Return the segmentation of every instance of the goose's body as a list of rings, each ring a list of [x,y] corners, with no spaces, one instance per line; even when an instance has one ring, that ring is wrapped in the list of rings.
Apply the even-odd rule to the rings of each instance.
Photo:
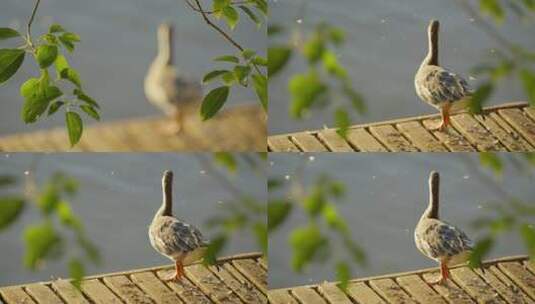
[[[175,262],[176,272],[171,279],[179,280],[183,274],[183,266],[202,259],[206,250],[208,243],[203,237],[199,229],[191,225],[179,220],[172,215],[172,185],[173,175],[171,171],[165,171],[162,180],[163,203],[155,215],[149,229],[149,237],[152,247],[161,254],[167,257]]]
[[[439,173],[434,171],[430,173],[429,184],[430,197],[428,206],[422,215],[415,229],[414,235],[417,248],[426,256],[440,263],[441,271],[441,279],[437,282],[445,283],[449,277],[449,271],[448,266],[459,264],[466,262],[473,247],[473,243],[463,231],[452,225],[444,221],[440,220],[438,212],[439,206]]]
[[[174,119],[176,132],[180,130],[183,117],[198,108],[203,95],[202,88],[199,81],[181,75],[174,65],[173,58],[173,29],[171,25],[165,24],[161,24],[158,30],[158,53],[151,65],[146,76],[144,83],[144,88],[147,99],[163,111],[167,115]]]
[[[414,78],[416,92],[420,99],[441,111],[442,121],[438,128],[442,130],[446,129],[449,124],[449,119],[450,113],[461,111],[467,107],[471,97],[472,91],[465,79],[450,71],[440,66],[438,62],[438,42],[439,22],[433,19],[428,26],[428,51],[427,55],[422,62]]]

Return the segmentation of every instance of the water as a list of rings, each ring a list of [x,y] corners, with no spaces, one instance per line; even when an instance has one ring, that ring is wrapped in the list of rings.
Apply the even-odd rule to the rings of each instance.
[[[305,33],[321,20],[343,28],[346,32],[346,44],[339,53],[339,59],[351,76],[354,87],[365,96],[369,110],[366,116],[355,117],[354,123],[362,123],[432,113],[437,113],[435,109],[420,101],[414,91],[413,77],[427,50],[426,26],[432,17],[441,21],[440,46],[440,63],[464,76],[472,86],[476,86],[477,80],[469,79],[470,68],[477,64],[497,56],[494,50],[498,45],[477,28],[455,1],[428,1],[410,0],[401,2],[390,0],[366,1],[343,0],[333,1],[310,0],[304,1],[277,0],[270,3],[270,22],[282,24],[288,27],[290,35],[275,38],[270,43],[288,39],[296,29]],[[323,128],[324,125],[333,126],[332,111],[328,110],[315,111],[308,117],[301,121],[292,120],[288,114],[289,95],[287,89],[287,82],[290,75],[305,71],[303,62],[294,60],[292,65],[270,80],[270,97],[269,130],[270,134],[275,134],[300,130]],[[517,22],[515,17],[511,17],[512,22],[507,22],[500,28],[500,32],[511,41],[519,43],[532,51],[535,47],[535,29],[532,18],[530,22]],[[501,83],[498,89],[489,101],[489,105],[513,101],[527,100],[518,81],[507,81]],[[344,100],[339,97],[329,100],[335,105],[344,104]],[[307,3],[302,11],[303,3]]]
[[[222,64],[216,64],[210,60],[216,56],[237,52],[223,38],[207,27],[199,15],[192,13],[181,0],[158,0],[152,1],[134,0],[94,1],[49,0],[41,2],[32,31],[34,35],[44,33],[52,22],[58,22],[68,30],[78,33],[82,40],[73,56],[68,56],[71,65],[78,70],[86,91],[101,104],[103,122],[123,118],[141,117],[161,113],[146,101],[143,91],[143,80],[146,72],[156,53],[156,30],[159,23],[169,21],[175,23],[176,52],[176,63],[183,72],[199,77],[213,69],[227,67]],[[19,94],[19,87],[29,77],[35,77],[39,67],[27,57],[21,69],[9,82],[0,86],[0,134],[35,130],[64,124],[64,116],[60,114],[32,125],[25,125],[21,120],[19,115],[23,99]],[[27,20],[33,7],[33,1],[3,0],[0,11],[0,26],[12,26],[25,33]],[[249,20],[243,20],[243,25],[236,28],[233,37],[248,48],[264,51],[266,43],[265,30],[256,30]],[[254,93],[237,88],[232,90],[229,106],[245,103],[257,103]],[[1,42],[0,47],[15,47],[14,41]]]
[[[154,251],[148,240],[147,229],[154,214],[161,204],[161,174],[164,169],[174,170],[174,211],[175,215],[199,227],[208,238],[216,232],[206,226],[206,221],[211,217],[222,214],[233,197],[211,174],[208,169],[200,165],[193,154],[62,154],[42,155],[17,153],[0,156],[0,174],[13,174],[23,180],[24,172],[28,170],[34,160],[38,160],[35,176],[40,185],[55,172],[59,170],[77,179],[81,184],[79,193],[72,202],[72,206],[77,215],[82,219],[89,237],[100,249],[103,260],[102,265],[88,268],[88,274],[118,271],[172,263]],[[35,224],[40,218],[36,212],[36,206],[30,206],[15,224],[0,232],[0,286],[44,280],[60,277],[68,277],[68,271],[63,267],[63,263],[53,262],[46,264],[44,269],[34,273],[23,268],[22,263],[24,248],[21,235],[24,227],[29,224]],[[240,170],[237,174],[230,176],[231,180],[238,187],[259,201],[266,201],[265,181],[250,170]],[[233,241],[229,243],[223,255],[227,255],[260,250],[248,232],[238,233]],[[21,191],[20,186],[15,191]]]
[[[497,179],[487,170],[479,170],[477,155],[429,154],[404,153],[386,154],[375,153],[362,155],[348,154],[311,154],[304,155],[290,154],[270,154],[269,177],[289,177],[285,179],[288,186],[295,177],[295,169],[305,163],[304,178],[305,186],[313,183],[320,173],[324,173],[343,182],[347,191],[345,197],[337,206],[339,212],[346,220],[354,240],[365,249],[368,259],[367,267],[358,267],[353,263],[353,276],[360,277],[406,271],[437,266],[435,262],[423,256],[414,245],[413,230],[428,201],[427,181],[430,170],[438,170],[441,175],[441,218],[461,228],[474,240],[481,236],[481,232],[476,231],[472,225],[476,218],[492,215],[491,204],[505,201],[496,186],[487,182],[488,178],[510,194],[528,202],[535,197],[533,168],[528,172],[524,171],[528,166],[521,162],[520,168],[510,161],[506,162],[506,169],[501,178]],[[300,211],[292,214],[269,238],[269,288],[296,286],[335,280],[334,261],[348,257],[339,240],[331,239],[335,249],[330,252],[332,260],[324,264],[316,263],[300,274],[293,272],[290,266],[292,253],[288,241],[288,236],[293,229],[306,224],[307,217]],[[516,233],[501,237],[490,256],[495,257],[527,253],[523,244]],[[269,193],[270,198],[279,197],[283,192]]]

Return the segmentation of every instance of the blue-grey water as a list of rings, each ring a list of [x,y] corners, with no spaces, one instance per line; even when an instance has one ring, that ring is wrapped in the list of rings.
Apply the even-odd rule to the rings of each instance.
[[[172,263],[154,251],[148,240],[147,229],[154,214],[161,204],[161,174],[164,169],[174,170],[174,214],[184,220],[200,228],[207,237],[213,236],[217,232],[206,226],[206,221],[210,218],[225,213],[229,201],[235,200],[232,194],[215,179],[209,169],[199,163],[197,158],[191,154],[97,154],[46,154],[39,156],[35,154],[16,153],[0,155],[0,175],[13,174],[23,181],[25,171],[31,170],[32,164],[37,160],[34,172],[37,183],[41,185],[57,170],[77,179],[80,183],[79,193],[71,202],[74,210],[85,226],[88,236],[98,247],[103,258],[102,265],[89,267],[88,274],[118,271]],[[38,272],[31,272],[23,267],[24,244],[22,240],[23,228],[30,224],[36,224],[40,218],[35,205],[28,205],[20,219],[6,230],[0,231],[0,286],[21,283],[69,277],[65,266],[66,260],[47,263]],[[230,181],[243,191],[260,201],[266,201],[266,189],[265,178],[250,170],[239,170],[236,174],[229,175]],[[239,232],[222,254],[226,255],[260,250],[249,232]],[[21,192],[22,185],[10,191]],[[67,254],[75,253],[72,248],[67,248]]]
[[[471,225],[478,218],[492,215],[492,202],[503,204],[503,194],[496,189],[502,189],[519,199],[532,203],[535,196],[535,169],[521,160],[518,164],[509,160],[500,179],[485,169],[481,171],[476,154],[467,154],[407,153],[385,154],[307,154],[303,155],[278,153],[269,155],[268,177],[282,177],[287,188],[268,193],[270,199],[280,197],[296,177],[295,169],[304,164],[304,186],[309,185],[324,173],[344,183],[347,193],[337,206],[339,212],[347,222],[353,238],[365,250],[368,260],[367,267],[358,267],[353,263],[353,277],[360,277],[413,270],[437,266],[435,262],[422,255],[414,245],[413,230],[428,201],[428,175],[432,169],[441,173],[440,196],[440,212],[441,218],[461,228],[475,240],[482,234]],[[327,262],[313,264],[300,274],[291,270],[290,263],[292,254],[287,237],[293,229],[307,224],[307,218],[297,206],[292,214],[277,230],[269,234],[269,280],[270,288],[294,286],[335,280],[334,262],[347,257],[344,247],[335,238],[329,239],[334,248],[329,252],[331,259]],[[527,252],[517,232],[500,237],[490,257],[523,254]],[[512,157],[503,155],[504,159]]]
[[[156,52],[156,30],[159,23],[165,21],[174,22],[176,43],[175,60],[180,70],[195,77],[201,77],[209,70],[226,67],[221,64],[215,64],[211,59],[219,55],[235,53],[235,49],[219,35],[205,24],[201,17],[187,8],[183,0],[157,0],[153,1],[135,0],[99,0],[93,1],[71,0],[47,0],[41,2],[32,31],[34,35],[45,33],[52,22],[60,23],[67,29],[80,35],[82,40],[72,56],[66,56],[72,66],[78,70],[86,91],[102,105],[102,121],[151,115],[155,115],[160,112],[146,101],[143,91],[143,78]],[[19,115],[22,103],[19,88],[26,78],[38,76],[38,67],[32,58],[27,57],[20,71],[8,82],[0,86],[0,134],[35,130],[64,124],[64,117],[61,113],[32,125],[25,125],[21,120]],[[9,26],[25,33],[27,21],[35,1],[3,0],[0,6],[0,27]],[[243,18],[243,25],[238,25],[233,34],[234,38],[246,47],[258,50],[264,53],[266,42],[265,29],[257,29],[250,21]],[[256,102],[255,95],[251,91],[238,88],[232,90],[229,105]],[[18,46],[14,40],[0,42],[0,48]]]
[[[346,67],[354,86],[367,99],[368,115],[355,117],[354,124],[431,113],[435,113],[435,109],[420,101],[414,92],[413,77],[415,72],[426,53],[427,44],[426,29],[429,20],[434,18],[441,21],[440,46],[440,63],[467,78],[473,87],[479,82],[469,77],[471,67],[497,56],[498,44],[483,33],[461,9],[456,1],[426,1],[412,0],[402,1],[386,0],[366,1],[344,0],[331,1],[313,0],[275,0],[270,2],[270,22],[284,25],[289,29],[286,35],[274,37],[269,43],[286,41],[296,32],[301,32],[303,38],[320,20],[343,28],[346,33],[346,44],[337,52],[340,62]],[[284,71],[270,79],[270,96],[269,129],[270,135],[291,131],[321,128],[325,125],[333,127],[332,110],[319,110],[313,111],[301,121],[290,119],[288,113],[289,94],[287,88],[287,81],[292,74],[305,71],[303,60],[293,60],[291,65]],[[513,42],[518,43],[531,50],[535,49],[535,34],[534,19],[532,13],[529,20],[519,21],[510,13],[509,19],[498,31]],[[520,82],[507,80],[502,82],[488,104],[497,104],[511,101],[526,100]],[[340,96],[336,96],[330,100],[333,106],[348,104]],[[473,5],[478,1],[467,1]]]

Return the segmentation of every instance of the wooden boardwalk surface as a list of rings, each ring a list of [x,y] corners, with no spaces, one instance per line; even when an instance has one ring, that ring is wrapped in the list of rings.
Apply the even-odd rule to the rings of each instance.
[[[432,304],[478,303],[531,304],[535,303],[535,263],[528,261],[527,257],[508,257],[485,262],[485,271],[471,269],[465,266],[451,268],[452,280],[446,285],[435,285],[428,283],[438,277],[438,268],[434,268],[396,274],[392,274],[350,281],[346,294],[334,283],[322,283],[322,284],[270,290],[268,294],[269,302],[273,304],[348,304],[356,303],[365,304],[413,303]]]
[[[46,152],[59,151],[138,152],[189,151],[266,151],[267,134],[266,129],[266,114],[260,107],[252,106],[239,106],[223,111],[208,121],[202,122],[197,116],[186,119],[184,123],[184,131],[177,135],[169,133],[166,129],[169,125],[167,120],[162,117],[136,119],[107,123],[99,123],[86,127],[79,143],[71,150],[65,128],[63,128],[11,135],[0,137],[0,151],[11,152],[29,152],[33,151]]]
[[[170,275],[174,269],[170,266],[141,269],[125,272],[100,275],[85,278],[81,286],[81,294],[68,280],[58,280],[50,282],[34,283],[16,286],[0,287],[0,303],[13,304],[54,303],[90,303],[103,304],[124,303],[161,304],[159,303],[178,304],[190,303],[199,304],[220,304],[267,303],[267,261],[258,253],[251,253],[219,259],[221,263],[219,271],[215,266],[206,267],[201,264],[196,264],[185,267],[186,276],[181,284],[174,282],[167,282],[162,279]]]
[[[515,102],[492,107],[485,109],[486,116],[472,116],[467,113],[459,113],[451,117],[452,126],[445,133],[432,128],[439,123],[439,115],[430,115],[352,126],[347,133],[346,139],[341,138],[336,132],[336,128],[279,135],[268,137],[268,150],[276,152],[324,152],[328,151],[341,152],[450,152],[493,151],[535,151],[535,108],[529,107],[523,102]]]

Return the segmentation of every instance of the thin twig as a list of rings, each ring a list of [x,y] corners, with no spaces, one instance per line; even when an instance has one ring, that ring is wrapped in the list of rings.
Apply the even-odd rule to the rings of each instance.
[[[40,3],[40,0],[36,0],[35,6],[34,7],[32,11],[32,13],[28,22],[27,29],[27,38],[31,45],[31,27],[35,17],[38,7]]]

